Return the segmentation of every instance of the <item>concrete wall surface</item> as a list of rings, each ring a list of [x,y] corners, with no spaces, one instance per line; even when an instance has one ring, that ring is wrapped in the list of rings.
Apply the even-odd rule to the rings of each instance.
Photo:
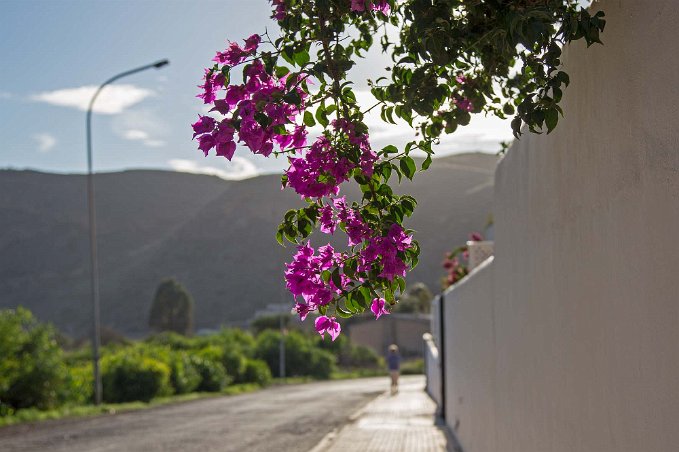
[[[349,323],[347,327],[347,334],[354,344],[365,346],[371,348],[382,356],[386,355],[388,348],[392,343],[398,345],[400,354],[405,358],[422,357],[424,352],[423,335],[429,331],[431,323],[431,316],[424,314],[414,314],[395,313],[382,317],[376,322],[372,315],[357,319]]]
[[[439,358],[439,351],[430,333],[426,333],[423,335],[424,347],[424,363],[426,379],[426,391],[438,406],[441,407],[441,362]]]
[[[675,0],[605,0],[594,4],[606,12],[607,25],[602,37],[605,45],[588,48],[580,42],[568,48],[563,63],[571,79],[562,103],[565,115],[552,135],[526,134],[511,147],[495,173],[495,258],[449,291],[445,298],[446,421],[454,428],[466,452],[563,452],[679,451],[679,177],[679,3]]]
[[[495,451],[495,391],[494,387],[495,371],[495,349],[493,325],[493,279],[494,265],[492,256],[444,294],[444,332],[446,364],[445,413],[446,421],[454,430],[462,447],[467,451]]]

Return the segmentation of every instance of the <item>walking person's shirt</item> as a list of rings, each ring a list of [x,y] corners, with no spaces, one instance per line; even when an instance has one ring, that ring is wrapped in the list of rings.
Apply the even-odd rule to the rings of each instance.
[[[387,361],[389,370],[392,371],[396,371],[400,370],[400,355],[397,353],[389,353],[387,357]]]

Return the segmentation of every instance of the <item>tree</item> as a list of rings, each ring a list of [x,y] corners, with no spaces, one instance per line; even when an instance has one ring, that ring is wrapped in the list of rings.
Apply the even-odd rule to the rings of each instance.
[[[394,312],[407,313],[429,313],[431,310],[431,301],[433,297],[432,293],[424,283],[419,282],[408,287],[406,291],[401,296],[398,303],[394,308]]]
[[[190,335],[193,330],[193,299],[183,286],[173,279],[167,279],[160,284],[156,292],[151,308],[149,320],[149,326],[157,332],[170,331],[185,335]]]
[[[213,64],[205,70],[200,96],[210,112],[192,125],[199,150],[232,160],[238,141],[255,154],[287,157],[290,165],[282,177],[282,186],[292,189],[306,201],[306,206],[286,212],[275,236],[282,245],[285,240],[299,246],[285,273],[288,288],[298,301],[295,308],[303,320],[311,310],[319,313],[316,331],[341,331],[335,317],[349,318],[370,308],[379,317],[385,304],[396,304],[395,294],[405,290],[405,274],[418,264],[419,248],[411,230],[404,229],[404,219],[412,215],[417,203],[412,196],[393,193],[393,180],[412,179],[418,171],[413,152],[426,156],[419,169],[427,170],[440,137],[470,123],[471,115],[481,113],[513,118],[511,125],[515,137],[526,131],[551,133],[563,112],[559,104],[570,79],[561,64],[562,47],[581,38],[589,45],[601,42],[599,36],[605,27],[604,12],[591,13],[573,0],[271,0],[280,32],[276,38],[267,33],[250,35],[242,45],[234,42],[213,58]],[[387,76],[368,81],[375,104],[359,106],[350,71],[377,38],[394,63]],[[400,149],[391,144],[379,150],[371,147],[366,115],[378,107],[383,121],[415,128],[418,136]],[[339,252],[329,245],[313,248],[308,239],[315,228],[326,234],[346,233],[347,247]],[[339,194],[342,184],[356,183],[364,196],[352,203]],[[324,131],[307,142],[307,136],[317,123]]]

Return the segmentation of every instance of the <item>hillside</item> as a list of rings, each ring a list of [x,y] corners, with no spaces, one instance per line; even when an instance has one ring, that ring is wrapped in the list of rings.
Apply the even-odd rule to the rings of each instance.
[[[292,247],[282,248],[274,241],[275,228],[286,210],[303,203],[291,190],[280,191],[280,176],[266,175],[243,181],[225,181],[217,177],[158,171],[137,170],[96,175],[101,282],[102,324],[136,336],[146,332],[148,311],[155,289],[162,278],[173,276],[186,286],[196,301],[196,329],[216,327],[221,324],[242,322],[267,304],[290,300],[282,285],[283,263],[291,257]],[[60,175],[26,171],[4,170],[0,175],[0,307],[27,306],[41,319],[51,321],[68,334],[76,336],[86,334],[90,326],[89,272],[85,178],[81,175]],[[492,178],[496,157],[483,154],[464,154],[435,160],[429,171],[402,185],[399,190],[413,194],[420,203],[408,226],[416,230],[422,248],[421,263],[410,276],[409,281],[423,281],[435,292],[442,272],[440,266],[444,251],[463,241],[469,231],[482,229],[491,210],[492,198]],[[328,239],[319,233],[313,243]]]

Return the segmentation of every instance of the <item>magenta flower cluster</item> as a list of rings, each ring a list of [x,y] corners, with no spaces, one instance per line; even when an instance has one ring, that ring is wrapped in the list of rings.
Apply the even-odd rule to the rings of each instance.
[[[317,310],[319,306],[327,306],[332,300],[334,295],[340,293],[343,287],[338,287],[331,281],[325,282],[322,277],[322,272],[333,268],[342,259],[342,255],[335,252],[332,246],[328,244],[316,250],[307,243],[298,247],[298,251],[293,257],[293,261],[287,264],[285,273],[286,287],[296,298],[301,297],[303,301],[298,301],[295,306],[296,311],[303,321],[310,311]],[[349,282],[348,278],[342,278],[342,286]]]
[[[344,274],[340,275],[339,287],[330,279],[323,279],[323,272],[336,268],[341,268],[344,261],[350,257],[357,257],[357,272],[364,275],[376,269],[381,269],[378,276],[392,282],[396,276],[405,277],[406,266],[399,254],[412,247],[412,237],[405,232],[400,225],[393,224],[385,235],[376,234],[365,224],[356,210],[348,207],[344,198],[338,198],[323,207],[321,213],[321,231],[332,234],[339,224],[343,224],[346,230],[350,247],[363,244],[354,256],[335,252],[330,244],[321,247],[316,250],[308,243],[300,246],[291,263],[286,264],[285,280],[287,288],[296,297],[295,309],[302,321],[311,312],[329,304],[335,295],[339,294],[350,286],[352,280]],[[377,318],[384,314],[389,314],[384,299],[375,297],[370,308]],[[358,276],[357,280],[360,284],[365,279]],[[322,334],[325,328],[319,329],[317,324],[317,331]]]
[[[357,12],[362,12],[366,10],[366,4],[368,4],[370,10],[378,11],[386,15],[390,14],[390,6],[388,0],[351,0],[351,10]]]
[[[315,322],[315,328],[318,333],[324,338],[324,334],[327,332],[329,334],[333,341],[337,338],[341,331],[341,325],[337,322],[335,317],[319,316]]]
[[[453,98],[453,102],[457,107],[466,112],[471,112],[474,108],[473,102],[469,99],[461,95],[457,94]],[[468,83],[468,79],[463,75],[457,75],[455,78],[459,85],[464,85]]]
[[[468,267],[469,251],[467,246],[463,245],[454,252],[448,254],[444,260],[442,265],[446,272],[447,273],[444,281],[444,286],[447,287],[456,283],[467,275],[469,271]],[[484,240],[482,235],[478,232],[474,232],[469,235],[469,241],[477,242]]]
[[[329,244],[315,249],[308,243],[299,246],[290,263],[286,264],[285,279],[287,288],[295,297],[295,310],[303,321],[310,312],[321,311],[315,322],[316,331],[323,336],[328,333],[334,341],[342,330],[336,318],[325,314],[330,304],[364,283],[369,277],[391,282],[406,275],[405,252],[412,247],[412,238],[400,225],[372,226],[364,219],[356,205],[350,205],[344,197],[339,197],[340,185],[359,173],[369,178],[373,176],[378,156],[371,148],[368,135],[355,123],[347,119],[334,119],[328,130],[307,147],[307,130],[300,118],[307,107],[308,90],[306,77],[302,71],[293,76],[277,77],[275,71],[268,70],[257,54],[261,39],[259,35],[252,35],[241,44],[233,42],[224,50],[216,53],[213,67],[206,69],[199,96],[210,108],[211,115],[200,115],[192,127],[199,149],[207,156],[213,149],[217,155],[232,160],[238,143],[255,153],[269,157],[277,145],[282,153],[288,154],[289,166],[285,173],[284,184],[319,207],[318,221],[321,232],[333,235],[339,227],[346,233],[349,251],[340,254]],[[391,11],[387,0],[347,0],[353,12],[377,11],[386,15]],[[376,318],[390,313],[385,298],[374,296],[369,307]],[[286,0],[271,0],[274,20],[284,20],[288,14]],[[230,80],[231,69],[244,64],[242,84],[233,84]],[[352,259],[353,270],[346,275],[344,264]]]
[[[271,0],[272,6],[274,6],[274,11],[271,17],[276,20],[279,21],[283,20],[286,16],[286,9],[285,0]]]
[[[324,135],[320,136],[302,156],[290,158],[290,165],[286,172],[288,185],[304,198],[319,198],[338,194],[340,184],[348,180],[350,172],[358,166],[367,177],[372,176],[377,156],[375,152],[371,150],[367,134],[360,134],[356,133],[354,124],[345,120],[335,120],[332,124],[336,132],[347,137],[348,143],[358,148],[360,152],[360,157],[357,163],[351,162],[348,158],[339,155],[328,137]]]
[[[282,150],[303,147],[306,143],[307,130],[303,125],[296,125],[296,119],[304,110],[304,100],[308,96],[300,85],[304,82],[294,83],[288,89],[286,78],[278,78],[267,73],[262,61],[254,57],[260,42],[260,35],[254,35],[245,40],[245,45],[241,47],[236,43],[231,43],[225,51],[217,53],[214,60],[217,64],[214,68],[206,70],[202,92],[197,96],[203,99],[204,103],[214,105],[211,111],[219,113],[226,117],[219,121],[209,116],[199,116],[198,121],[193,124],[194,136],[199,142],[199,148],[207,156],[211,149],[215,149],[217,155],[231,160],[236,149],[235,135],[237,131],[239,141],[254,153],[269,156],[273,151],[275,143]],[[244,83],[228,85],[224,73],[232,67],[244,63],[249,58],[253,58],[244,69]],[[292,90],[300,101],[296,104],[285,100]],[[224,97],[219,99],[217,95],[223,91]]]

